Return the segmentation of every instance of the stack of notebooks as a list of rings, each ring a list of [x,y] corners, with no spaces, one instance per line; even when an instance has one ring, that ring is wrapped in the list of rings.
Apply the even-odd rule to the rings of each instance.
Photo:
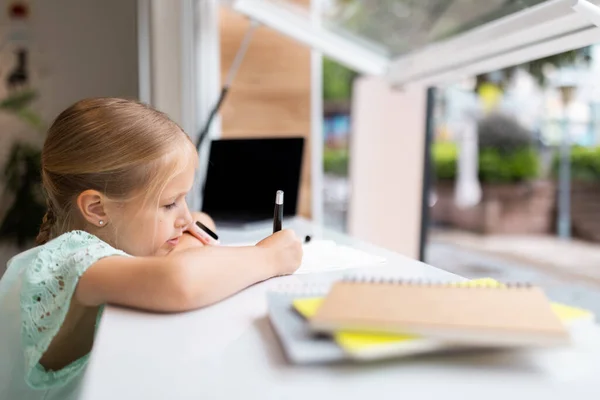
[[[381,280],[352,280],[335,282],[324,296],[278,293],[270,293],[268,298],[270,319],[290,360],[295,363],[329,362],[348,359],[363,360],[397,357],[458,350],[510,349],[568,345],[570,341],[569,325],[582,321],[593,321],[593,315],[588,311],[550,302],[539,287],[505,285],[491,279],[445,284]]]

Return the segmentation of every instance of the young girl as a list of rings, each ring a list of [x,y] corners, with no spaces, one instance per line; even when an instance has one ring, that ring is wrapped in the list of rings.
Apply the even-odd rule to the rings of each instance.
[[[191,188],[197,163],[196,149],[182,129],[164,114],[140,103],[119,99],[101,98],[80,101],[60,114],[50,128],[42,153],[42,174],[48,205],[38,238],[38,246],[14,257],[0,283],[0,400],[75,399],[104,303],[110,303],[159,312],[180,312],[210,305],[258,281],[294,272],[300,266],[302,255],[301,243],[291,231],[283,230],[250,247],[235,248],[215,245],[193,222],[197,219],[214,228],[210,219],[202,214],[191,215],[184,198]]]

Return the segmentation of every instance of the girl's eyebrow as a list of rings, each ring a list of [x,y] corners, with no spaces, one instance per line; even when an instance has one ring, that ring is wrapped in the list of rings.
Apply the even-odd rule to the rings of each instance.
[[[180,193],[176,196],[178,197],[181,197],[187,195],[187,193],[190,191],[184,191]]]
[[[185,191],[178,194],[171,196],[165,198],[164,200],[167,200],[176,199],[182,196],[184,196],[189,192]]]

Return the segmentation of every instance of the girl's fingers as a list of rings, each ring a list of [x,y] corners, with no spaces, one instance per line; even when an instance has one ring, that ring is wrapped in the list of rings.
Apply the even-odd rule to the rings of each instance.
[[[188,232],[194,236],[204,244],[207,245],[217,245],[220,243],[214,239],[210,236],[194,223],[191,223],[188,229]]]

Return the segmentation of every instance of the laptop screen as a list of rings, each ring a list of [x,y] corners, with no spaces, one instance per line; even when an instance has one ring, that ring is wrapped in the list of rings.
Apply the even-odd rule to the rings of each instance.
[[[273,219],[275,196],[277,190],[284,190],[284,216],[292,216],[296,214],[301,172],[304,138],[300,137],[282,138],[232,139],[213,140],[211,144],[208,166],[204,189],[202,211],[208,214],[217,221],[223,222],[241,223]]]

